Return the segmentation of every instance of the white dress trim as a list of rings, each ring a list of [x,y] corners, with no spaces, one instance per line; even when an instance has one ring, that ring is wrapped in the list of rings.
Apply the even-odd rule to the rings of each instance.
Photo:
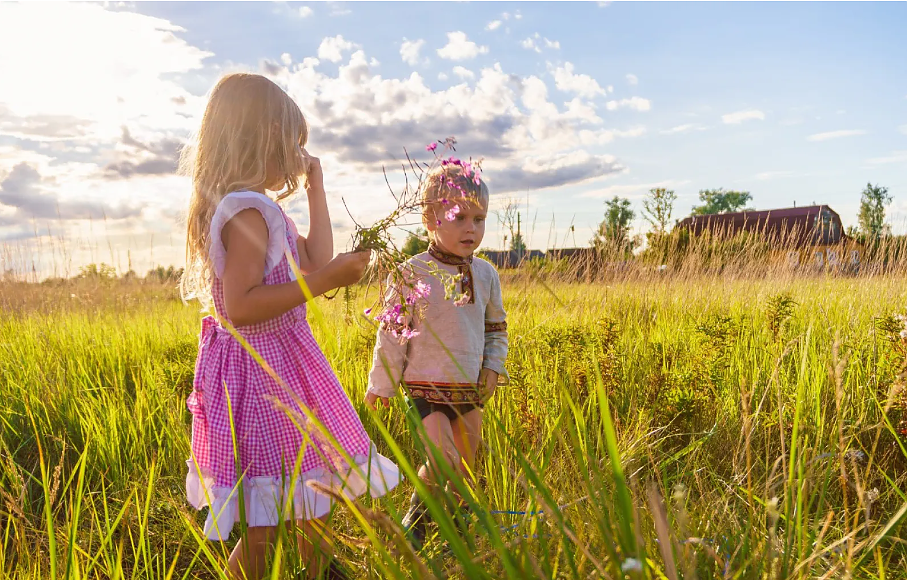
[[[294,486],[287,478],[275,477],[260,477],[244,478],[242,485],[246,516],[246,525],[250,527],[275,526],[281,521],[314,519],[326,515],[331,508],[334,499],[313,490],[306,484],[310,481],[316,481],[353,499],[369,491],[372,498],[383,496],[400,482],[401,476],[398,467],[387,458],[378,454],[373,444],[369,456],[357,456],[353,458],[357,465],[345,474],[331,473],[320,467],[300,475]],[[191,505],[197,509],[209,508],[203,531],[208,540],[224,540],[228,538],[234,525],[240,521],[239,498],[239,489],[215,485],[213,477],[199,470],[193,460],[187,460],[188,473],[186,480],[187,497]]]
[[[254,208],[260,212],[265,220],[269,231],[269,237],[265,265],[264,275],[267,276],[283,257],[287,247],[286,222],[282,211],[276,203],[265,195],[251,191],[238,191],[227,194],[219,203],[212,220],[210,232],[211,245],[209,255],[214,268],[214,273],[218,278],[222,278],[226,257],[226,252],[221,237],[221,232],[226,223],[240,212],[246,209]]]

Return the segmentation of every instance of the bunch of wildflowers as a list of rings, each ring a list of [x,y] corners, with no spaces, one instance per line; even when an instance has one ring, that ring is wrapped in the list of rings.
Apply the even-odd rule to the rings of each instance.
[[[416,216],[419,222],[425,209],[425,189],[434,185],[430,179],[439,169],[451,166],[459,167],[461,175],[478,186],[481,182],[481,161],[461,160],[455,156],[456,138],[450,137],[429,144],[425,149],[433,156],[429,162],[420,162],[412,159],[408,152],[403,167],[405,182],[402,192],[398,193],[391,187],[385,171],[385,178],[397,208],[368,228],[355,223],[354,244],[355,251],[371,250],[374,256],[372,271],[379,288],[379,305],[365,310],[365,315],[380,323],[394,336],[404,342],[418,335],[406,321],[425,305],[432,288],[419,278],[425,275],[433,276],[441,282],[447,300],[453,300],[458,307],[468,303],[470,297],[458,290],[462,277],[439,268],[433,263],[421,264],[417,273],[408,257],[394,243],[391,233],[394,228],[404,227]],[[441,187],[450,191],[449,195],[439,200],[445,221],[454,221],[461,210],[456,200],[472,196],[457,179],[450,179],[443,171],[437,177]],[[437,225],[443,223],[438,218]],[[442,214],[436,210],[435,215]]]

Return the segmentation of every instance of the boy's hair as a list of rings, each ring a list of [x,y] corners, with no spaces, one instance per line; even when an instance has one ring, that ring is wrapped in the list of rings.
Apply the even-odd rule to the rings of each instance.
[[[443,214],[445,205],[442,200],[449,200],[451,205],[459,201],[473,202],[487,208],[489,203],[489,189],[487,185],[470,166],[469,170],[462,166],[450,163],[435,168],[426,178],[422,194],[422,210],[423,223],[426,227],[440,219],[436,216]]]
[[[298,190],[300,176],[306,175],[307,165],[300,151],[307,141],[308,129],[304,116],[294,101],[277,85],[260,74],[234,73],[222,77],[211,91],[198,133],[190,144],[181,153],[180,170],[192,178],[192,190],[187,219],[187,264],[181,283],[183,299],[197,298],[205,302],[209,292],[212,272],[209,257],[211,221],[219,202],[227,193],[258,186],[265,182],[268,159],[275,160],[284,176],[279,200],[290,196]]]

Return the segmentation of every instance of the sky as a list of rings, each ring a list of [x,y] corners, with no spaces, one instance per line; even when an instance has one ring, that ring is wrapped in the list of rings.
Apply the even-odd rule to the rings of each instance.
[[[412,2],[0,3],[0,268],[66,276],[93,261],[143,273],[154,265],[183,265],[189,181],[176,173],[177,153],[198,124],[210,89],[225,72],[249,71],[267,75],[297,100],[310,125],[309,151],[322,159],[337,252],[349,248],[354,222],[369,225],[394,206],[381,169],[387,167],[392,184],[400,184],[403,151],[425,157],[425,144],[453,135],[461,157],[482,158],[493,210],[518,199],[530,248],[586,246],[604,212],[604,201],[617,195],[632,200],[635,232],[646,231],[641,202],[649,188],[666,187],[677,192],[673,218],[683,218],[698,201],[699,189],[720,187],[751,192],[756,210],[824,202],[837,211],[846,225],[855,225],[861,191],[869,182],[887,187],[894,200],[888,212],[895,232],[907,232],[907,73],[906,3]],[[287,206],[303,233],[308,225],[306,197],[302,193]],[[503,232],[492,212],[483,247],[502,248]]]

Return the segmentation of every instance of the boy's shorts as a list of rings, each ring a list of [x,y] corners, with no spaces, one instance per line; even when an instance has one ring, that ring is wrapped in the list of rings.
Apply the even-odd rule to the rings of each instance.
[[[408,404],[411,409],[418,413],[420,419],[424,419],[433,413],[437,412],[441,412],[451,420],[457,419],[475,409],[483,409],[484,405],[482,402],[451,404],[432,402],[420,397],[416,398],[407,398]]]

